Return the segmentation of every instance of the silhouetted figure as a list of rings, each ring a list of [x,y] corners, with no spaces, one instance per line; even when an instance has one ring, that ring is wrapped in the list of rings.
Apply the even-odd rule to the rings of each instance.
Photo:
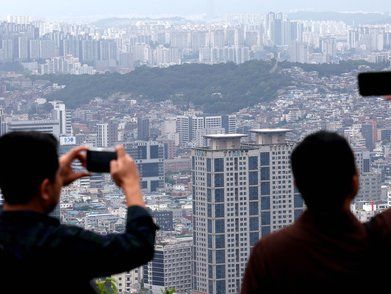
[[[88,174],[84,172],[76,174],[72,169],[71,165],[74,160],[79,160],[85,165],[85,147],[75,148],[58,160],[57,147],[57,140],[51,135],[31,132],[27,133],[9,133],[0,138],[0,186],[5,201],[0,217],[0,293],[94,293],[92,279],[126,271],[139,267],[153,258],[156,227],[151,217],[145,209],[139,184],[139,176],[135,162],[127,155],[122,147],[117,147],[117,160],[111,162],[111,175],[116,184],[123,189],[128,207],[125,233],[119,234],[100,235],[74,226],[62,225],[57,219],[47,216],[59,202],[61,188]]]
[[[356,167],[354,155],[347,141],[337,134],[323,131],[309,136],[295,148],[291,156],[291,164],[296,186],[304,199],[307,209],[295,223],[284,229],[270,234],[262,238],[253,249],[246,269],[241,294],[256,293],[340,293],[343,289],[349,293],[363,293],[367,289],[380,285],[372,279],[380,269],[374,268],[373,251],[374,246],[366,225],[359,222],[350,210],[350,205],[359,190],[359,177]],[[373,226],[374,231],[379,231]]]

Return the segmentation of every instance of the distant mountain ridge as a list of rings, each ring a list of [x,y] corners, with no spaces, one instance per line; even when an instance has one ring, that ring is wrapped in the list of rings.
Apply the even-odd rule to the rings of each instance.
[[[34,79],[42,79],[65,86],[65,88],[51,94],[48,98],[63,100],[69,107],[74,108],[87,103],[96,97],[106,98],[115,93],[131,94],[134,99],[148,99],[156,102],[170,100],[177,105],[186,106],[192,105],[206,113],[231,113],[258,103],[272,100],[282,91],[294,84],[292,77],[283,73],[280,69],[299,67],[308,72],[316,71],[322,76],[336,75],[351,72],[358,69],[362,65],[370,66],[374,70],[380,70],[387,65],[374,65],[361,61],[344,62],[340,64],[328,64],[318,65],[283,62],[276,65],[276,61],[252,61],[238,65],[231,63],[211,65],[201,64],[186,64],[163,68],[155,68],[141,67],[128,74],[111,73],[92,75],[69,75],[34,77]]]
[[[381,24],[391,23],[391,16],[388,14],[375,13],[353,12],[327,12],[305,11],[299,11],[297,12],[293,12],[288,14],[289,19],[321,21],[331,20],[334,21],[342,21],[349,25]]]
[[[132,25],[138,21],[150,21],[165,20],[169,20],[176,23],[188,23],[191,21],[184,19],[186,18],[178,17],[172,17],[164,18],[166,17],[156,18],[140,18],[134,17],[130,18],[122,17],[113,17],[111,18],[107,18],[101,19],[91,23],[91,25],[93,25],[99,28],[121,27]]]

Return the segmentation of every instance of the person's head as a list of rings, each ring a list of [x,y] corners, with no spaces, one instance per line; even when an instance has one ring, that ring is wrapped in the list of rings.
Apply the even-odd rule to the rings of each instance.
[[[321,131],[306,137],[293,151],[291,157],[291,164],[296,186],[301,194],[309,210],[337,210],[342,208],[354,198],[358,191],[358,175],[353,152],[346,139],[336,133]]]
[[[57,150],[58,144],[56,139],[53,135],[35,132],[13,132],[5,135],[0,138],[0,188],[2,192],[5,203],[10,206],[27,205],[31,204],[38,205],[43,211],[48,212],[54,209],[58,203],[61,190],[61,186],[59,174],[59,162]]]

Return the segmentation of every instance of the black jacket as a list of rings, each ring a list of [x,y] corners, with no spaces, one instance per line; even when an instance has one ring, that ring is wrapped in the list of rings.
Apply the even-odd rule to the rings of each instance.
[[[95,278],[102,277],[131,270],[144,264],[153,258],[156,227],[150,215],[144,208],[134,206],[129,208],[127,213],[126,232],[121,234],[100,235],[74,226],[63,225],[56,219],[43,214],[32,212],[0,212],[0,293],[95,293],[91,281]]]

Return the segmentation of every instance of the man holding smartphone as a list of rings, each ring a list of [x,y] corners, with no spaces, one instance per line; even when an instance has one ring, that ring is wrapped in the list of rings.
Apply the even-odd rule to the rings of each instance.
[[[110,162],[110,172],[115,183],[124,191],[127,208],[126,232],[120,234],[101,235],[73,226],[61,225],[57,219],[47,216],[59,203],[61,188],[71,184],[76,180],[89,175],[87,172],[75,173],[72,168],[72,162],[78,160],[85,166],[86,162],[85,147],[75,148],[58,160],[57,141],[52,135],[32,132],[16,132],[7,134],[0,138],[0,186],[4,200],[3,210],[0,214],[0,292],[8,293],[94,293],[92,279],[128,271],[143,265],[153,258],[156,226],[146,209],[141,192],[139,175],[135,161],[127,154],[122,146],[116,147],[117,159]]]

